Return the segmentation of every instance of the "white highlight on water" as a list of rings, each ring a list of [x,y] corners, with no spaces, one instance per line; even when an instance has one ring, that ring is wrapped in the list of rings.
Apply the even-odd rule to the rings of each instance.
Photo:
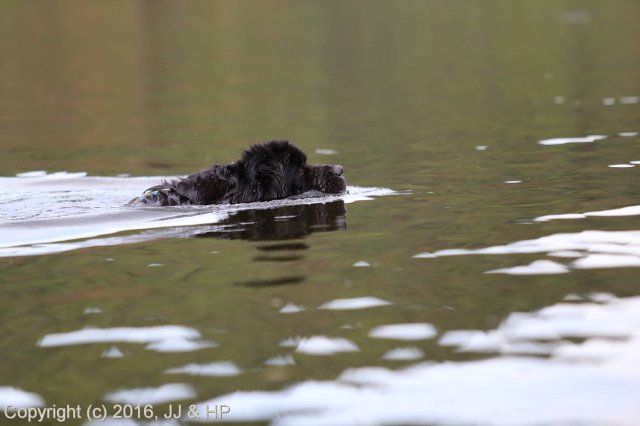
[[[194,363],[185,365],[181,367],[170,368],[165,371],[165,374],[186,374],[196,376],[212,376],[223,377],[236,376],[242,373],[235,363],[228,361],[218,361],[205,364],[196,364]]]
[[[316,154],[325,155],[337,155],[338,153],[338,151],[333,149],[325,149],[319,148],[314,150]]]
[[[437,335],[437,331],[433,325],[426,323],[408,323],[404,324],[396,324],[384,325],[373,328],[369,333],[369,337],[386,339],[407,340],[424,340],[432,338]]]
[[[548,260],[537,260],[526,266],[518,266],[505,268],[501,268],[488,271],[485,273],[496,273],[514,275],[540,275],[551,274],[566,273],[570,271],[565,265]]]
[[[280,309],[279,312],[280,313],[286,314],[297,313],[301,312],[305,310],[305,308],[294,304],[292,303],[288,303]]]
[[[295,360],[292,355],[288,354],[286,355],[278,356],[270,358],[269,359],[265,361],[265,365],[275,367],[282,367],[286,366],[295,365],[296,364]]]
[[[25,391],[21,389],[9,386],[0,386],[0,409],[4,410],[9,406],[17,408],[44,407],[45,403],[44,399],[38,394]]]
[[[163,326],[141,327],[92,328],[88,328],[75,331],[60,333],[55,333],[46,335],[38,342],[38,346],[43,347],[71,346],[84,344],[122,342],[133,343],[149,343],[175,339],[183,339],[187,340],[198,339],[202,336],[196,329],[175,325],[165,325]]]
[[[501,254],[554,253],[560,251],[570,251],[582,255],[569,266],[573,268],[584,269],[628,267],[635,267],[640,266],[640,231],[583,231],[576,233],[564,233],[545,236],[535,239],[518,241],[508,244],[476,249],[452,249],[442,250],[431,253],[421,253],[414,256],[414,258],[433,258],[458,255]],[[537,264],[532,267],[517,267],[516,271],[526,271],[533,274],[536,270],[540,273],[563,273],[564,269],[557,266],[549,267],[550,264]]]
[[[108,349],[104,351],[103,352],[101,356],[104,358],[122,358],[125,356],[123,352],[115,346],[113,346]]]
[[[625,104],[636,104],[640,102],[640,97],[638,96],[621,96],[623,97],[619,97],[619,99],[620,103]]]
[[[636,389],[640,389],[640,366],[637,355],[640,351],[640,297],[617,299],[608,297],[604,302],[572,303],[558,303],[535,312],[510,314],[495,330],[452,330],[443,334],[439,343],[460,352],[494,353],[500,355],[487,359],[461,362],[421,363],[399,370],[376,367],[348,368],[334,381],[306,381],[278,391],[241,391],[200,402],[198,407],[202,415],[207,405],[225,404],[232,407],[228,421],[268,421],[277,426],[299,425],[328,425],[364,423],[374,426],[393,424],[488,424],[498,426],[557,424],[611,424],[631,426],[640,422]],[[587,339],[576,343],[570,339]]]
[[[385,360],[396,361],[411,361],[420,359],[425,357],[424,352],[418,348],[414,347],[400,347],[387,351],[381,358]]]
[[[539,144],[544,145],[560,145],[574,143],[591,143],[600,140],[604,139],[608,136],[602,135],[590,135],[583,137],[566,137],[546,139],[538,141]]]
[[[176,401],[195,398],[197,394],[194,388],[188,384],[178,383],[166,384],[156,387],[128,389],[121,390],[107,394],[104,398],[106,401],[123,403],[135,405],[160,404]]]
[[[370,308],[374,307],[390,305],[392,303],[379,298],[366,296],[364,297],[337,299],[333,300],[322,305],[317,309],[340,310],[353,310]]]
[[[332,338],[324,336],[313,336],[311,337],[302,339],[296,348],[296,352],[311,355],[319,355],[321,356],[334,355],[341,352],[352,352],[359,351],[358,345],[347,339],[339,337]]]
[[[217,347],[219,345],[215,342],[189,339],[182,337],[174,337],[152,342],[145,346],[145,349],[160,352],[170,353],[189,352],[196,351],[207,348]]]

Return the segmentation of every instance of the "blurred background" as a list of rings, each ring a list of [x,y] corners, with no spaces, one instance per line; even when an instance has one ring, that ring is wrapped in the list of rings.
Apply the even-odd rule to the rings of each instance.
[[[517,5],[498,1],[472,1],[454,5],[436,1],[407,1],[397,5],[386,1],[240,1],[197,1],[25,2],[8,0],[0,4],[0,146],[5,154],[0,160],[0,169],[5,176],[34,168],[83,170],[93,174],[142,174],[185,173],[215,162],[232,161],[247,144],[274,138],[288,138],[305,148],[340,148],[351,171],[369,184],[376,183],[367,177],[381,162],[418,156],[436,160],[449,145],[457,148],[498,142],[506,148],[515,139],[597,130],[604,131],[636,124],[637,110],[618,111],[602,109],[602,98],[638,92],[638,4],[633,1],[600,2],[526,1]],[[415,171],[426,165],[404,165]],[[367,156],[367,165],[355,160]]]

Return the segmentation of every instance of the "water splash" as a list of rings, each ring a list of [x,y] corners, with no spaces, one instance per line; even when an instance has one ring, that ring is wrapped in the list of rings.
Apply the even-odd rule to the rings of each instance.
[[[334,196],[231,205],[159,207],[132,208],[124,205],[145,188],[158,183],[164,177],[104,177],[88,176],[84,173],[68,173],[64,172],[49,174],[39,171],[22,174],[18,177],[0,178],[0,257],[50,254],[83,248],[133,243],[161,238],[187,237],[194,234],[193,227],[207,225],[214,231],[219,230],[215,225],[242,211],[253,210],[266,210],[286,206],[323,204],[338,200],[348,203],[370,200],[374,197],[398,194],[387,188],[370,188],[350,186],[347,194]],[[103,236],[126,231],[145,231],[136,234],[108,237]]]

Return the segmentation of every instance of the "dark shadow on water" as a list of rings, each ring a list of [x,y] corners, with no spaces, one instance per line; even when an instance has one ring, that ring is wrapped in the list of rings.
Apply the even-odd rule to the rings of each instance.
[[[253,260],[256,261],[279,262],[288,262],[302,259],[303,257],[304,256],[296,255],[292,255],[270,256],[266,256],[261,255],[253,257]]]
[[[309,248],[308,244],[303,243],[299,243],[293,242],[295,243],[279,243],[264,245],[257,247],[258,250],[268,252],[272,251],[295,250],[304,250]]]
[[[242,282],[235,283],[235,285],[239,286],[259,288],[266,287],[285,285],[299,284],[303,282],[306,278],[305,276],[287,276],[271,279],[259,279]]]

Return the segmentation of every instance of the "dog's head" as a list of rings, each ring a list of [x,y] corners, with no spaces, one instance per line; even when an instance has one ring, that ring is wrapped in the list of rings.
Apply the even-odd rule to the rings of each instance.
[[[314,190],[329,194],[339,194],[345,192],[346,188],[346,182],[343,176],[343,167],[340,165],[313,165],[307,164],[304,171],[305,189],[303,192]]]
[[[311,165],[306,163],[306,155],[300,150],[287,141],[272,141],[264,144],[251,146],[243,155],[237,165],[241,173],[242,179],[247,185],[246,191],[250,192],[240,198],[256,201],[264,201],[284,198],[313,190],[331,194],[342,193],[346,188],[342,166],[336,165]]]

